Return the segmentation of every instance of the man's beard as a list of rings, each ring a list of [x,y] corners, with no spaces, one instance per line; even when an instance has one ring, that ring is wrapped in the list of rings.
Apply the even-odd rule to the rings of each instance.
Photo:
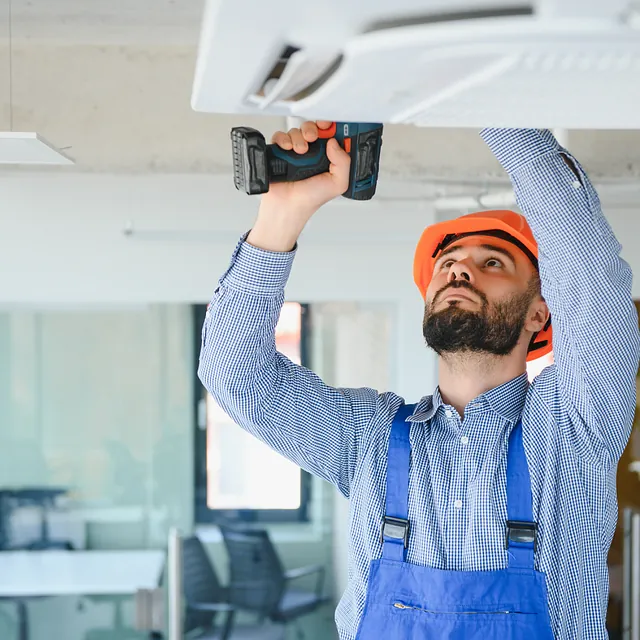
[[[530,304],[539,292],[539,280],[534,277],[525,293],[515,294],[504,300],[490,304],[485,296],[466,281],[456,281],[441,289],[434,297],[433,301],[437,301],[445,291],[455,288],[466,289],[473,292],[481,301],[481,311],[471,311],[460,308],[457,303],[451,304],[439,311],[433,312],[433,302],[425,310],[423,325],[423,334],[427,344],[439,355],[463,352],[484,353],[500,356],[506,356],[514,350],[521,336]]]

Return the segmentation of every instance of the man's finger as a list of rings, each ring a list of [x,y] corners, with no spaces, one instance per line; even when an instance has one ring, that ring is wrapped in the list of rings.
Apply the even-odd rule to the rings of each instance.
[[[308,121],[301,124],[301,131],[304,138],[309,143],[313,142],[318,139],[318,128],[315,122]]]
[[[271,142],[286,150],[292,150],[293,146],[290,136],[286,133],[282,131],[278,131],[273,134]]]
[[[289,136],[293,144],[293,148],[295,152],[302,154],[308,152],[308,144],[304,138],[300,129],[296,128],[292,128],[289,132]]]

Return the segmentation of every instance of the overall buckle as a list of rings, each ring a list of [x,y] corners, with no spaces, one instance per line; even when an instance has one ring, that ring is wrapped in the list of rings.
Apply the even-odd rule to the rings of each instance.
[[[384,544],[385,538],[389,538],[395,541],[402,541],[405,549],[408,547],[409,531],[409,520],[405,519],[387,516],[383,516],[382,535],[382,540]]]
[[[534,522],[512,521],[507,521],[505,543],[505,549],[509,549],[509,543],[512,542],[522,544],[533,544],[534,552],[535,552],[537,544],[537,535],[538,525]]]

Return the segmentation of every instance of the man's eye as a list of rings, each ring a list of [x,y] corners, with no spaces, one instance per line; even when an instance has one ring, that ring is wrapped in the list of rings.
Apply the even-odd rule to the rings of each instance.
[[[488,260],[487,260],[485,264],[489,267],[502,267],[502,262],[498,259],[492,258]]]
[[[447,260],[441,264],[441,269],[449,269],[454,262],[453,260]]]

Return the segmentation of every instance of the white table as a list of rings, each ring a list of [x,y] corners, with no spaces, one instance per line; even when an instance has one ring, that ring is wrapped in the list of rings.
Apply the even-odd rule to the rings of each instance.
[[[26,640],[28,636],[26,610],[23,598],[76,595],[83,596],[112,595],[133,595],[140,589],[155,589],[158,585],[165,555],[163,551],[153,550],[127,551],[78,551],[48,550],[44,551],[12,551],[0,552],[0,598],[8,598],[16,600],[19,612],[20,638]]]
[[[164,552],[157,550],[123,551],[75,551],[50,550],[46,551],[16,551],[0,552],[0,597],[14,597],[81,595],[100,595],[131,594],[142,588],[152,589],[157,587],[164,559]]]

